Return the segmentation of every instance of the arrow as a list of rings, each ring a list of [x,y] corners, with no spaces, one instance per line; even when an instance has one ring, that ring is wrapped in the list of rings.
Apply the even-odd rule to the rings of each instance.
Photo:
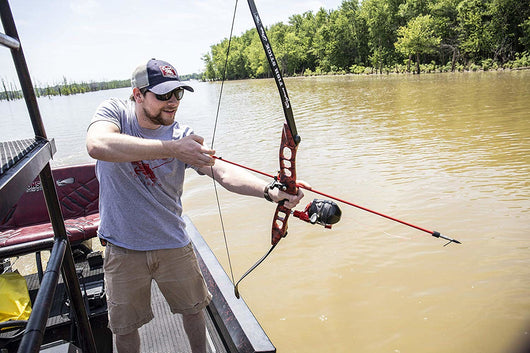
[[[405,221],[384,214],[359,205],[320,191],[302,184],[297,183],[296,186],[300,188],[304,189],[323,196],[340,202],[348,205],[371,213],[416,229],[422,231],[431,235],[437,238],[441,238],[448,241],[444,246],[453,243],[461,244],[461,242],[457,240],[444,235],[437,231],[432,231]],[[213,158],[217,159],[236,166],[262,175],[271,178],[275,179],[276,177],[272,175],[258,170],[253,168],[248,167],[238,163],[230,161],[218,156],[213,156]]]

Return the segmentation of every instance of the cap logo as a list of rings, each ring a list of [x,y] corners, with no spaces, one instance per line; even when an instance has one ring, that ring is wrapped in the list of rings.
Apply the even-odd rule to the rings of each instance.
[[[162,65],[164,66],[159,66],[161,72],[164,77],[175,78],[179,79],[177,73],[174,68],[168,65]]]

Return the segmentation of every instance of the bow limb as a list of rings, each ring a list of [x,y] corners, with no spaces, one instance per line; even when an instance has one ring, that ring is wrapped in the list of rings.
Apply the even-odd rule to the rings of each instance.
[[[291,194],[296,194],[298,190],[296,183],[296,171],[295,162],[297,147],[301,139],[298,134],[288,93],[279,67],[254,1],[248,0],[249,7],[260,39],[262,43],[264,50],[281,98],[284,115],[286,120],[283,128],[281,145],[279,153],[280,169],[278,176],[278,180],[284,185],[284,191]],[[280,203],[277,207],[273,220],[271,245],[277,244],[281,238],[286,236],[287,232],[287,222],[291,211]]]
[[[296,145],[300,142],[300,138],[298,135],[289,98],[281,72],[266,33],[255,4],[253,0],[248,0],[249,7],[260,39],[262,43],[268,61],[279,92],[282,103],[284,114],[290,131]]]
[[[296,184],[296,171],[295,162],[297,147],[301,139],[297,132],[297,130],[290,101],[282,75],[257,9],[253,0],[247,0],[257,31],[265,52],[269,65],[277,86],[282,104],[285,119],[285,123],[283,127],[281,144],[279,154],[280,168],[277,179],[283,186],[282,190],[290,194],[296,195],[298,191],[298,187]],[[271,235],[271,249],[247,271],[235,285],[235,296],[239,298],[238,286],[241,281],[245,277],[264,261],[267,257],[274,249],[280,240],[287,235],[287,223],[291,210],[285,207],[281,201],[277,207],[273,219]]]

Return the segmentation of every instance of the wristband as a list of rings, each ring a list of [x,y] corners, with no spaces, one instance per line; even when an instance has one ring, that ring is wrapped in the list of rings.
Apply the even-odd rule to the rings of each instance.
[[[270,191],[271,185],[269,184],[265,186],[264,191],[264,198],[269,201],[272,202],[273,202],[273,201],[269,194],[269,189]]]
[[[268,191],[274,188],[278,188],[280,190],[284,190],[284,185],[277,180],[275,179],[265,187],[264,192],[264,198],[269,201],[272,202],[274,202],[270,196]]]

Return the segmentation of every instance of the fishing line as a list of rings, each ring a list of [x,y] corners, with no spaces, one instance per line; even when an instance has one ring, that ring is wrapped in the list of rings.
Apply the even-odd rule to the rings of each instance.
[[[222,79],[218,101],[215,119],[214,126],[210,148],[213,149],[216,135],[216,131],[218,124],[220,108],[225,79],[226,80],[227,66],[231,44],[231,40],[233,35],[233,31],[235,20],[237,10],[238,0],[236,0],[234,9],[233,14],[230,33],[226,55],[223,72]],[[232,283],[233,285],[235,282],[231,260],[225,228],[220,203],[215,176],[213,169],[213,166],[211,166],[211,171],[213,184],[220,220],[225,246]]]

